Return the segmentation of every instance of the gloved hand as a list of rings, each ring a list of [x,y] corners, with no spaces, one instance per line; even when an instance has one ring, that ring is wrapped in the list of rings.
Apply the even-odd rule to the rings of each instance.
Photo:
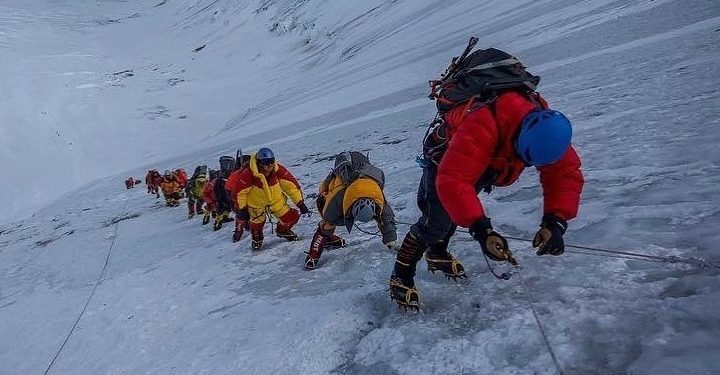
[[[483,217],[470,226],[469,231],[472,237],[480,243],[483,253],[491,259],[495,261],[507,261],[514,265],[518,264],[513,257],[506,239],[501,235],[493,230],[491,221],[488,217]]]
[[[537,255],[541,255],[550,254],[555,256],[560,255],[564,252],[564,243],[563,236],[567,228],[567,222],[552,214],[544,214],[540,227],[533,240],[533,247],[538,248]]]
[[[250,219],[250,217],[249,212],[247,207],[244,208],[239,210],[238,211],[236,214],[236,218],[243,221],[249,221]]]
[[[297,203],[297,206],[300,211],[301,214],[306,216],[309,217],[311,216],[311,213],[308,208],[304,202],[305,201],[301,201]]]
[[[394,230],[389,230],[391,231],[386,231],[382,233],[382,241],[385,246],[389,248],[388,249],[396,251],[395,247],[397,242],[397,232]],[[382,230],[382,225],[381,228]]]

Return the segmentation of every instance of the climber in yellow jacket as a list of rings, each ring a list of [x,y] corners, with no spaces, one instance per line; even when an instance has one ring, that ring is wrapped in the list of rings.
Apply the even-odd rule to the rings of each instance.
[[[237,203],[238,211],[237,215],[239,220],[248,221],[252,239],[251,246],[253,250],[258,250],[263,245],[263,229],[266,219],[266,213],[275,216],[278,220],[276,231],[277,236],[294,242],[299,238],[291,229],[299,220],[301,214],[309,214],[300,185],[293,175],[283,166],[275,161],[274,153],[269,148],[261,148],[257,153],[252,155],[248,168],[244,169],[238,177],[238,184]],[[287,202],[287,198],[290,198],[300,211],[290,207]]]
[[[334,234],[336,226],[345,226],[349,233],[356,222],[364,222],[375,221],[382,236],[382,241],[388,248],[393,249],[397,238],[396,227],[393,211],[386,199],[383,190],[385,180],[384,171],[371,164],[367,156],[355,151],[348,151],[336,156],[334,169],[321,184],[316,202],[321,219],[312,239],[310,249],[305,261],[305,268],[311,270],[316,268],[323,250],[327,248],[342,247],[346,246],[345,240]]]

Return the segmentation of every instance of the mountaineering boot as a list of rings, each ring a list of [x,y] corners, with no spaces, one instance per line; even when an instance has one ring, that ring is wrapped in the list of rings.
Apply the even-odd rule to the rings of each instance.
[[[311,244],[310,250],[307,255],[304,265],[307,270],[312,270],[317,268],[319,260],[323,250],[327,243],[328,237],[322,234],[319,229],[315,231],[312,239]]]
[[[243,229],[239,230],[235,230],[233,233],[232,242],[235,243],[241,240],[243,233]]]
[[[399,307],[406,309],[419,310],[419,294],[414,285],[405,282],[399,277],[393,274],[390,279],[389,284],[390,298],[397,303]]]
[[[276,233],[277,237],[283,238],[289,241],[298,241],[299,237],[290,229],[288,229],[282,228],[278,226],[276,229]]]
[[[222,215],[217,215],[215,218],[213,228],[214,231],[217,231],[221,229],[222,227],[223,222],[222,219]]]
[[[195,204],[190,202],[188,202],[188,219],[192,219],[194,217],[195,213]]]
[[[205,225],[209,223],[210,221],[210,212],[206,211],[203,216],[202,225]]]
[[[428,271],[435,273],[435,271],[442,271],[447,278],[455,281],[459,278],[467,278],[463,265],[453,256],[447,250],[448,243],[445,241],[440,241],[431,246],[429,250],[425,255]]]
[[[348,246],[347,245],[346,241],[342,238],[338,236],[333,234],[334,235],[329,236],[326,241],[324,245],[324,249],[333,249],[340,248]]]
[[[290,209],[284,214],[278,217],[278,222],[275,228],[275,232],[278,237],[283,238],[289,241],[298,241],[299,237],[290,229],[300,220],[300,213],[295,209]]]
[[[257,250],[258,250],[262,247],[264,238],[262,230],[262,228],[259,229],[251,227],[251,249],[256,251]]]
[[[419,310],[419,295],[414,283],[417,262],[421,259],[427,246],[422,242],[412,233],[408,232],[403,241],[398,253],[394,266],[393,272],[390,279],[389,288],[391,300],[395,301],[401,308]]]
[[[463,265],[454,257],[448,253],[444,256],[435,258],[433,254],[425,254],[428,270],[433,273],[438,270],[443,272],[446,277],[455,281],[459,278],[467,278]]]
[[[233,233],[233,243],[240,241],[244,232],[245,226],[246,226],[245,221],[236,218],[235,223],[235,229]]]
[[[234,221],[234,219],[229,217],[229,215],[226,211],[222,213],[218,213],[215,218],[214,224],[214,228],[212,228],[216,231],[222,228],[223,223],[226,223]]]

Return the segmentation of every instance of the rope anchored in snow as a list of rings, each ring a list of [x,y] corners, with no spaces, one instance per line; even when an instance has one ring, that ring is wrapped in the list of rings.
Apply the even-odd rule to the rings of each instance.
[[[83,316],[99,285],[105,276],[110,257],[112,252],[117,235],[119,224],[121,220],[114,223],[115,225],[111,241],[104,263],[103,267],[85,304],[59,349],[58,349],[50,363],[42,375],[47,375],[55,363],[67,343],[77,327],[80,320]],[[124,212],[127,205],[127,201],[122,210]]]
[[[535,320],[540,332],[544,342],[547,348],[553,362],[559,374],[562,375],[564,374],[548,338],[544,328],[540,320],[530,297],[530,293],[525,281],[521,274],[519,276],[524,292],[526,296],[526,300]]]

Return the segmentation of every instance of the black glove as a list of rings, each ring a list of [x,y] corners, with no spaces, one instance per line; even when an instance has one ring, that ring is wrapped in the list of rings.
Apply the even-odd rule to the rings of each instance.
[[[310,212],[304,201],[301,201],[297,203],[297,206],[300,211],[301,214],[305,215],[309,215],[310,213]]]
[[[512,255],[507,240],[501,235],[493,230],[491,221],[488,217],[483,217],[470,226],[469,231],[472,237],[480,243],[483,253],[491,259],[495,261],[508,261],[515,266],[516,262]]]
[[[247,207],[244,208],[239,210],[238,211],[236,214],[236,218],[241,220],[244,221],[249,221],[250,219],[250,217],[249,212]]]
[[[564,243],[563,236],[567,228],[567,222],[552,214],[544,214],[540,227],[533,240],[533,247],[539,248],[536,254],[541,255],[550,254],[555,256],[560,255],[564,252]]]

